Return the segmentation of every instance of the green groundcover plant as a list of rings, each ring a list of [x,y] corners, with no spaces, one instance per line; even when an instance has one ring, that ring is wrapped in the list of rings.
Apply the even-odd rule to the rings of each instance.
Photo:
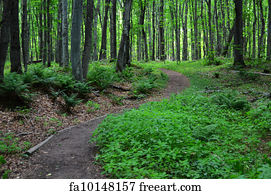
[[[247,103],[243,102],[245,108],[243,109],[228,106],[228,101],[229,95],[227,95],[226,107],[220,97],[207,97],[195,92],[192,94],[188,92],[182,95],[177,95],[165,100],[161,102],[152,102],[141,106],[138,110],[134,109],[121,115],[109,115],[94,133],[94,140],[100,148],[100,152],[97,158],[98,162],[103,165],[104,173],[114,178],[271,178],[271,162],[267,155],[258,151],[261,144],[262,131],[259,126],[263,125],[265,129],[271,128],[271,124],[266,123],[259,115],[270,115],[270,108],[263,104],[258,108],[249,110]],[[256,114],[259,117],[251,117]],[[232,101],[236,102],[236,98]]]

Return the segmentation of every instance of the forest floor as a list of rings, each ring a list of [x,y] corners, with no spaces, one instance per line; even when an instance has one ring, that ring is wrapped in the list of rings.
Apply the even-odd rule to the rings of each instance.
[[[46,124],[59,130],[72,126],[79,123],[83,123],[59,132],[55,131],[48,135],[48,127],[44,126],[44,122],[40,123],[32,119],[38,117],[37,115],[27,118],[20,118],[15,112],[12,118],[8,112],[6,117],[10,118],[9,123],[13,122],[15,129],[21,129],[22,138],[24,137],[34,145],[42,141],[52,134],[55,134],[53,138],[39,150],[31,156],[21,157],[17,155],[13,155],[7,159],[7,164],[10,171],[9,178],[105,178],[102,174],[99,166],[95,165],[95,157],[97,153],[97,147],[93,144],[88,143],[91,135],[97,126],[106,116],[101,116],[112,113],[118,113],[124,110],[139,107],[140,105],[150,101],[157,101],[168,97],[173,93],[177,93],[190,86],[188,78],[174,71],[163,69],[161,70],[168,75],[169,79],[167,87],[164,90],[155,92],[149,97],[142,100],[136,100],[124,101],[119,105],[113,105],[108,99],[101,96],[93,96],[93,101],[98,103],[102,106],[93,114],[86,114],[86,110],[82,110],[82,107],[76,107],[75,114],[63,117],[55,113],[55,105],[48,97],[43,95],[35,102],[40,114],[39,117],[47,117],[48,120]],[[29,130],[25,131],[29,126]],[[24,122],[20,121],[24,119]]]

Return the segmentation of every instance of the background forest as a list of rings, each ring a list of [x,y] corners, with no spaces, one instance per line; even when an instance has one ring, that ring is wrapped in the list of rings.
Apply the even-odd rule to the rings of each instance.
[[[122,114],[108,116],[95,131],[90,141],[99,147],[99,154],[96,159],[103,170],[103,175],[112,178],[271,178],[271,73],[271,0],[100,0],[0,0],[0,178],[26,178],[27,172],[32,172],[30,148],[63,129],[79,124],[109,113],[114,113],[133,108],[143,104],[139,109],[133,109]],[[163,99],[163,88],[172,86],[172,78],[180,77],[183,73],[183,83],[173,83],[174,88],[183,84],[182,88],[192,86],[184,92],[158,102],[148,102]],[[47,177],[53,174],[47,172],[41,176]],[[81,142],[81,147],[89,142]]]
[[[115,60],[120,47],[122,33],[125,27],[125,17],[124,19],[125,2],[114,0],[99,0],[77,1],[72,7],[72,1],[58,1],[54,0],[40,1],[5,1],[1,0],[1,49],[0,74],[2,78],[4,69],[9,37],[11,45],[9,54],[12,72],[22,72],[21,62],[26,70],[28,64],[42,61],[44,65],[50,66],[53,61],[63,66],[69,66],[71,60],[82,60],[82,68],[86,75],[89,61],[106,60]],[[217,1],[207,0],[203,1],[191,0],[177,0],[159,1],[142,0],[133,2],[129,25],[129,61],[167,60],[180,61],[201,59],[206,57],[213,60],[214,56],[233,57],[233,36],[235,31],[235,3],[230,0],[221,0]],[[246,58],[269,59],[271,54],[270,43],[270,13],[269,8],[270,1],[250,0],[244,0],[235,2],[244,8],[236,15],[242,17],[242,22],[238,21],[236,25],[242,27],[243,34],[242,41],[243,53]]]

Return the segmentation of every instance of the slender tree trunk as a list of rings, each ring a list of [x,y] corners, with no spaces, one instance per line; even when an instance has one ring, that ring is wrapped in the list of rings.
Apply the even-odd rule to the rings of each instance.
[[[48,61],[47,62],[47,66],[49,67],[51,66],[52,56],[52,42],[51,35],[52,27],[51,25],[52,17],[50,13],[51,1],[52,0],[47,0],[47,42],[48,40],[47,47],[47,57]]]
[[[175,48],[174,44],[175,40],[175,34],[174,34],[176,31],[175,18],[174,13],[175,15],[175,9],[174,11],[175,7],[174,2],[175,1],[171,0],[170,7],[170,11],[172,23],[171,32],[171,50],[169,45],[168,48],[167,46],[169,53],[172,49],[171,56],[172,54],[171,59],[171,60],[175,61]]]
[[[256,0],[253,0],[253,11],[254,15],[253,30],[253,45],[252,54],[252,58],[255,58],[256,56],[256,26],[257,22],[256,7]]]
[[[152,19],[152,24],[153,34],[153,38],[152,53],[152,61],[156,60],[155,59],[155,37],[156,33],[155,24],[155,0],[153,0],[153,4]]]
[[[222,55],[223,55],[225,58],[228,52],[229,48],[229,47],[233,38],[235,29],[235,21],[230,31],[229,36],[227,40],[224,48],[223,51]]]
[[[185,18],[183,24],[183,55],[182,57],[183,61],[187,61],[188,59],[188,43],[187,28],[187,22],[188,8],[188,4],[186,0],[184,7],[185,5],[185,16],[184,16]]]
[[[201,16],[202,20],[201,18],[202,23],[203,39],[204,43],[203,45],[204,57],[207,56],[207,49],[208,39],[206,30],[205,25],[205,20],[202,18],[204,18],[203,13],[204,9],[204,5],[203,3],[205,2],[201,1]]]
[[[82,15],[82,8],[83,4],[82,0],[74,0],[73,5],[72,25],[71,36],[71,57],[72,69],[72,73],[75,79],[79,81],[83,81],[83,74],[81,60],[81,53],[80,55],[81,46],[80,48],[81,42],[81,35]]]
[[[21,60],[20,40],[19,35],[19,1],[17,0],[10,0],[11,5],[10,16],[10,24],[12,24],[12,26],[10,28],[10,33],[11,37],[10,42],[10,56],[11,68],[11,72],[22,73]]]
[[[22,48],[23,58],[24,70],[27,71],[27,67],[29,60],[29,33],[28,16],[28,12],[27,7],[28,9],[27,0],[22,0],[22,6],[23,10],[22,17]]]
[[[179,23],[178,4],[178,0],[176,0],[176,9],[175,7],[176,11],[175,13],[176,25],[176,30],[175,28],[176,32],[175,32],[176,34],[176,56],[177,62],[180,61],[180,28]],[[181,7],[180,8],[181,10]]]
[[[108,12],[110,5],[110,0],[105,0],[105,11],[103,23],[102,32],[102,40],[100,52],[100,60],[103,60],[107,58],[107,30]]]
[[[159,41],[160,45],[160,60],[163,61],[164,61],[166,57],[165,54],[165,46],[164,31],[164,0],[160,0],[160,14],[159,27],[160,43]]]
[[[208,0],[208,4],[207,2],[208,8],[208,16],[209,20],[208,18],[209,26],[209,57],[212,59],[210,60],[214,59],[214,55],[213,51],[214,53],[213,41],[213,37],[212,22],[212,9],[211,5],[212,1],[210,0]]]
[[[221,45],[221,40],[219,23],[218,10],[217,1],[215,1],[215,9],[214,7],[215,11],[215,18],[216,24],[217,40],[217,50],[216,48],[217,52],[218,57],[221,53],[221,48],[222,50]]]
[[[261,34],[259,40],[258,56],[258,58],[261,58],[265,47],[264,44],[265,27],[265,20],[264,16],[263,9],[262,1],[259,1],[260,12],[261,28]]]
[[[68,47],[69,42],[68,31],[68,5],[67,0],[62,0],[62,33],[62,58],[62,63],[64,67],[68,67],[69,65],[69,51]]]
[[[132,5],[132,0],[126,0],[125,5],[125,11],[124,15],[123,28],[122,37],[118,54],[118,58],[116,67],[116,71],[118,72],[122,72],[130,62],[129,61],[129,52],[130,46],[129,42],[130,22],[131,9]]]
[[[56,62],[59,63],[60,66],[63,66],[62,61],[62,56],[63,52],[62,51],[62,44],[63,46],[62,39],[62,21],[61,23],[62,19],[62,0],[59,0],[58,5],[58,14],[57,18],[58,16],[57,29],[57,39],[56,54],[55,59],[56,57]]]
[[[197,60],[199,59],[199,55],[198,44],[199,44],[198,39],[198,6],[197,4],[198,0],[194,0],[194,4],[195,2],[194,7],[194,38],[195,46],[194,44],[195,55],[195,59]]]
[[[117,4],[116,0],[112,0],[111,16],[110,25],[110,49],[111,59],[116,59],[117,57],[117,47],[116,26],[116,12]]]
[[[10,1],[8,0],[4,0],[3,3],[3,13],[1,22],[0,41],[0,82],[3,80],[4,76],[4,70],[8,48],[9,43],[10,39]]]
[[[268,9],[269,7],[268,16],[268,33],[267,48],[267,60],[271,60],[271,0],[268,0]]]
[[[234,43],[234,66],[237,67],[244,67],[245,63],[244,64],[243,53],[243,23],[242,12],[243,14],[242,8],[243,10],[242,0],[234,0],[235,5],[236,19],[235,24]]]
[[[43,65],[45,66],[47,61],[48,51],[48,33],[47,18],[48,20],[46,12],[47,8],[47,0],[43,0],[43,27],[44,28],[43,37],[44,42],[43,43]]]
[[[98,37],[97,33],[98,25],[98,17],[100,14],[100,0],[98,0],[95,10],[94,26],[94,37],[93,39],[95,40],[93,44],[93,61],[97,61],[98,59],[98,53],[97,49],[98,51],[97,45]]]
[[[42,9],[43,9],[42,2],[40,8],[39,12],[39,16],[38,14],[37,19],[38,23],[37,21],[39,28],[39,59],[41,59],[42,61],[43,57],[43,50],[44,40],[43,31],[44,33],[43,28],[43,20],[42,16],[43,18]]]
[[[90,58],[91,57],[92,43],[92,33],[93,17],[93,13],[94,1],[92,0],[88,0],[87,3],[87,12],[85,24],[85,42],[83,54],[82,61],[83,74],[83,78],[86,79],[87,77],[88,70]]]

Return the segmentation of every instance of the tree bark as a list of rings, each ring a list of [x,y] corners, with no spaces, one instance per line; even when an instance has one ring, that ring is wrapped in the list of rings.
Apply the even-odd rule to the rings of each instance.
[[[71,57],[72,69],[72,73],[74,77],[77,81],[83,81],[83,74],[81,60],[80,50],[82,49],[80,48],[81,42],[81,35],[82,15],[82,8],[83,4],[82,0],[74,0],[73,5],[72,23],[71,38]]]
[[[68,5],[67,0],[62,0],[62,50],[62,63],[64,67],[68,67],[69,65],[69,51],[68,47],[69,42],[68,31]]]
[[[268,33],[267,48],[267,60],[271,60],[271,0],[268,0],[268,9],[269,7],[268,16]]]
[[[265,20],[264,16],[263,9],[262,1],[259,1],[260,12],[261,28],[261,34],[259,40],[258,56],[258,58],[261,58],[265,47],[264,37],[265,33]]]
[[[256,56],[256,26],[257,22],[256,7],[256,0],[253,0],[253,11],[254,15],[253,30],[253,45],[252,54],[252,58],[255,58]]]
[[[51,27],[52,21],[52,17],[50,11],[51,4],[51,0],[47,0],[47,42],[48,40],[47,47],[47,57],[48,61],[47,62],[47,66],[49,67],[51,66],[52,56],[52,40],[51,36],[52,26]]]
[[[27,71],[27,67],[29,60],[29,32],[28,15],[28,7],[27,0],[22,0],[22,6],[23,10],[22,17],[22,45],[23,61],[25,73]]]
[[[94,35],[93,39],[95,40],[93,44],[93,61],[97,61],[98,59],[97,43],[98,39],[97,30],[98,21],[98,17],[100,14],[100,0],[98,0],[95,10],[94,26]]]
[[[8,46],[10,41],[10,28],[9,30],[10,24],[10,1],[8,0],[4,0],[3,3],[3,12],[1,24],[0,39],[0,82],[3,80],[4,76],[4,70],[6,59],[7,54],[8,50]]]
[[[116,26],[116,12],[117,4],[116,0],[112,0],[111,16],[110,23],[110,51],[111,59],[116,59],[117,57],[117,43]]]
[[[155,17],[156,19],[155,14],[155,0],[153,2],[152,20],[152,24],[153,32],[153,38],[152,53],[152,61],[156,60],[155,59],[155,36],[156,32],[155,25]]]
[[[107,58],[107,30],[108,12],[110,5],[110,0],[105,0],[105,11],[103,23],[102,32],[102,40],[100,52],[100,60],[103,60]]]
[[[163,61],[164,61],[166,57],[165,54],[165,46],[164,31],[164,0],[160,0],[160,12],[159,27],[160,43],[159,41],[160,45],[160,60]]]
[[[187,28],[187,22],[188,8],[188,4],[186,0],[184,7],[185,5],[185,16],[184,16],[185,18],[183,24],[183,55],[182,57],[183,61],[187,61],[188,59],[188,43]]]
[[[243,21],[242,17],[243,13],[242,8],[243,10],[242,0],[234,0],[235,5],[236,19],[235,24],[234,43],[234,66],[237,67],[244,67],[245,65],[243,57],[243,43],[242,45],[243,37]]]
[[[215,9],[214,7],[215,11],[215,17],[216,25],[217,41],[217,50],[216,48],[217,52],[218,57],[221,53],[221,40],[219,23],[218,10],[217,1],[215,1]]]
[[[92,33],[93,17],[93,13],[94,1],[92,0],[88,0],[87,3],[87,12],[85,24],[85,42],[83,54],[82,59],[83,77],[85,80],[87,77],[88,70],[90,58],[91,57],[92,43]]]
[[[10,16],[10,24],[12,24],[12,28],[10,25],[10,33],[11,37],[10,42],[10,56],[11,68],[11,72],[22,73],[21,60],[20,40],[19,35],[19,0],[10,0],[11,5]]]
[[[181,11],[181,6],[180,4],[180,9],[178,5],[178,0],[176,0],[176,10],[175,15],[176,13],[175,17],[176,21],[176,33],[175,31],[176,35],[176,56],[177,62],[180,61],[180,31],[179,20],[178,7]]]
[[[225,46],[223,50],[222,56],[226,57],[227,53],[228,53],[229,47],[233,38],[235,29],[235,21],[230,31],[229,36],[226,42]]]
[[[61,23],[62,19],[62,0],[59,0],[58,3],[58,14],[57,18],[58,16],[57,29],[57,41],[56,50],[56,54],[55,59],[56,57],[56,63],[59,63],[60,66],[63,66],[62,61],[62,53],[63,55],[62,48],[63,45],[62,40],[62,21]]]
[[[122,37],[118,54],[118,58],[116,67],[116,71],[118,72],[122,72],[130,62],[129,61],[129,52],[130,46],[129,42],[130,22],[131,9],[132,5],[132,0],[126,0],[125,5],[125,10],[124,17],[123,28]]]

